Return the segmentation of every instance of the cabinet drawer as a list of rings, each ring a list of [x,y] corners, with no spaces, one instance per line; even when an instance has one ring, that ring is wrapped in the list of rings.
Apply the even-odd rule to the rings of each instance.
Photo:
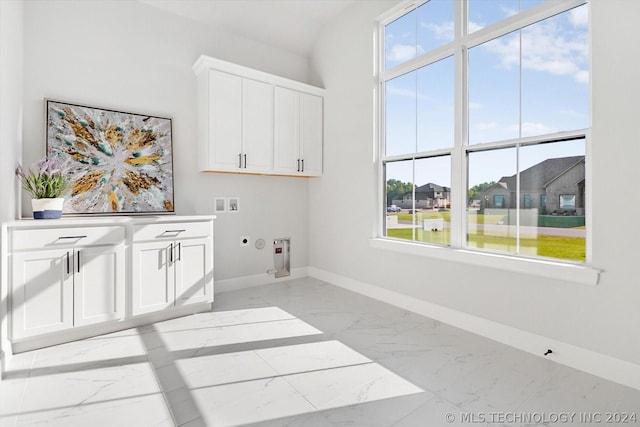
[[[115,245],[124,243],[125,233],[124,227],[120,226],[107,226],[105,227],[97,227],[38,229],[20,230],[13,230],[13,250],[38,249],[48,249],[60,247],[96,245]]]
[[[212,231],[212,226],[211,221],[205,221],[201,222],[174,223],[152,224],[142,224],[134,226],[133,239],[134,242],[142,241],[163,240],[173,240],[177,239],[207,237],[211,235]]]

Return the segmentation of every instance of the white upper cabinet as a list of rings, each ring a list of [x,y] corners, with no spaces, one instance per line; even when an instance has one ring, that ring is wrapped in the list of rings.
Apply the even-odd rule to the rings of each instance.
[[[308,176],[320,176],[322,172],[322,118],[323,106],[321,97],[285,88],[275,87],[275,132],[274,143],[275,172],[284,174]]]
[[[254,80],[242,78],[242,140],[243,144],[242,157],[242,165],[246,171],[269,173],[273,167],[273,87],[269,84]]]
[[[268,172],[272,169],[273,157],[272,127],[273,91],[271,85],[224,72],[213,70],[209,70],[209,85],[208,142],[203,148],[208,154],[205,170],[214,170],[234,172]]]
[[[322,175],[323,155],[322,145],[323,139],[323,98],[315,95],[300,93],[300,146],[301,172],[306,175],[311,176],[318,176]]]
[[[274,153],[275,159],[275,171],[290,174],[296,174],[300,172],[300,157],[299,153],[300,131],[300,114],[299,93],[289,89],[277,87],[275,90],[275,135],[274,139],[275,143]]]
[[[209,139],[211,143],[207,145],[208,150],[207,165],[218,170],[234,171],[240,167],[239,161],[242,151],[242,79],[236,75],[211,70],[209,74],[209,120],[208,124],[209,130]]]
[[[198,78],[199,170],[211,171],[301,176],[318,176],[322,174],[323,116],[323,89],[201,55],[193,68]]]

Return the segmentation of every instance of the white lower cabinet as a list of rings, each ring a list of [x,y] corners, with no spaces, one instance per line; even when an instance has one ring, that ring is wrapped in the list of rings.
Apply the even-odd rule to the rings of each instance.
[[[175,303],[177,306],[202,302],[211,301],[212,297],[211,291],[213,279],[212,264],[212,247],[210,239],[193,239],[193,240],[178,241],[178,257],[175,266],[174,276],[175,284]]]
[[[63,246],[59,249],[45,250],[35,247],[12,254],[12,338],[17,339],[121,318],[123,313],[123,294],[125,277],[124,248],[124,230],[118,245],[112,245],[112,237],[104,242],[104,246],[96,245],[82,246],[83,239],[91,240],[92,234],[95,230],[75,229],[59,229],[59,236],[53,239],[46,246]],[[20,235],[24,242],[35,241],[43,235],[37,230]]]
[[[177,306],[201,302],[211,302],[213,295],[213,260],[213,242],[211,237],[212,229],[207,223],[183,223],[178,227],[174,224],[158,224],[136,227],[134,231],[134,241],[132,247],[132,313],[136,315],[158,311]]]
[[[42,341],[42,346],[78,338],[68,338],[107,332],[188,313],[179,308],[192,304],[196,310],[208,309],[213,299],[213,216],[194,217],[182,222],[181,217],[163,218],[122,218],[99,221],[100,227],[90,220],[59,220],[50,222],[19,221],[3,226],[10,269],[4,279],[9,281],[11,340],[18,343]],[[142,316],[152,312],[153,316]]]
[[[132,314],[137,315],[166,309],[174,305],[175,289],[173,283],[174,268],[168,257],[171,251],[168,242],[153,242],[149,243],[136,243],[132,250]]]
[[[13,339],[20,338],[67,329],[73,327],[73,276],[66,272],[67,250],[50,250],[46,251],[18,253],[13,256],[12,270],[13,274],[12,299],[12,313]]]
[[[123,295],[125,279],[125,253],[123,245],[118,247],[96,248],[87,248],[75,251],[75,260],[77,264],[73,275],[74,279],[74,326],[88,325],[122,318],[123,312]]]

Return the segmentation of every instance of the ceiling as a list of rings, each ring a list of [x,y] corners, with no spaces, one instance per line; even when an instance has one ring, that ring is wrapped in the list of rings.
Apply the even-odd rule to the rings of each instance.
[[[323,27],[344,10],[357,0],[138,0],[141,2],[183,17],[197,21],[255,41],[263,42],[303,56],[310,56],[313,46]]]

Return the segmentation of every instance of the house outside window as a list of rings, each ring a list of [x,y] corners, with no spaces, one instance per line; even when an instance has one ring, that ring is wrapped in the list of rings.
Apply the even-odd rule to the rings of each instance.
[[[391,221],[380,220],[382,237],[482,251],[505,252],[515,255],[550,257],[570,261],[587,261],[587,139],[589,124],[589,85],[588,0],[513,0],[514,8],[507,11],[500,3],[477,0],[421,0],[406,9],[397,9],[381,22],[381,60],[378,74],[380,138],[378,155],[383,188],[390,189],[389,182],[400,182],[407,190],[395,200],[384,190],[381,211],[387,214],[385,206],[394,204],[406,208]],[[562,228],[575,228],[571,239],[564,238]],[[433,231],[426,225],[441,221],[443,230]],[[572,202],[562,196],[574,195]]]

